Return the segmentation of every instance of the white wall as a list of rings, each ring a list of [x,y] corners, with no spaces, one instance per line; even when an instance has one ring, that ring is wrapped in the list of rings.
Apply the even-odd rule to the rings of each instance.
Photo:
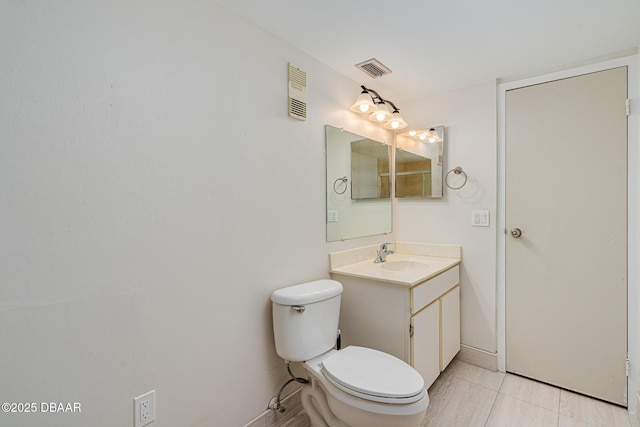
[[[402,103],[402,112],[412,127],[427,127],[444,125],[446,142],[444,165],[445,173],[456,166],[461,166],[468,175],[468,182],[462,189],[455,191],[445,188],[445,197],[439,200],[395,200],[395,227],[397,240],[462,245],[461,294],[461,339],[463,344],[490,352],[496,352],[496,232],[497,180],[496,81],[489,81],[478,85],[422,99]],[[490,210],[491,227],[471,227],[471,211],[479,209]]]
[[[4,3],[0,23],[0,245],[0,402],[81,402],[81,414],[0,414],[0,425],[31,426],[132,426],[132,398],[149,390],[157,389],[156,427],[241,425],[264,410],[287,376],[273,346],[269,296],[275,288],[328,276],[328,252],[385,240],[380,237],[325,244],[324,124],[329,123],[379,140],[388,139],[390,135],[345,110],[359,90],[357,85],[229,12],[214,1],[37,1]],[[308,119],[305,123],[286,117],[288,61],[308,71]],[[410,218],[411,211],[403,207],[404,217]]]

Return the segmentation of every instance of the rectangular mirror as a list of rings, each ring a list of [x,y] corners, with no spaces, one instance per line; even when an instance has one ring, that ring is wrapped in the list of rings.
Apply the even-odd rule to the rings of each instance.
[[[388,233],[392,231],[392,211],[390,193],[390,162],[391,146],[326,124],[326,189],[327,211],[327,242]]]
[[[399,198],[415,198],[420,199],[443,198],[443,163],[444,143],[445,139],[443,126],[403,132],[396,135],[395,167],[395,196]]]

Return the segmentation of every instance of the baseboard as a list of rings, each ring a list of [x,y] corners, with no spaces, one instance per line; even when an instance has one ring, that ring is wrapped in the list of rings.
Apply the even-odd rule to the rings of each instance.
[[[640,426],[640,391],[636,392],[636,398],[634,403],[636,404],[635,409],[630,403],[628,406],[629,415],[631,423],[632,424],[630,425],[635,427]],[[631,399],[630,401],[630,402],[634,399]]]
[[[264,426],[264,420],[266,416],[266,411],[265,411],[247,423],[242,426],[243,427],[260,427]]]
[[[492,353],[479,349],[461,344],[461,348],[456,357],[458,360],[486,369],[492,371],[497,371],[498,361],[497,353]]]

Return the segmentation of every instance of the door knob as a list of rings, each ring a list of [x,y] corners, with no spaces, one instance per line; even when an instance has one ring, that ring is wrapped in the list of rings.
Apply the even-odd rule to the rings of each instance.
[[[522,236],[522,230],[518,228],[514,228],[510,230],[511,237],[518,238]]]

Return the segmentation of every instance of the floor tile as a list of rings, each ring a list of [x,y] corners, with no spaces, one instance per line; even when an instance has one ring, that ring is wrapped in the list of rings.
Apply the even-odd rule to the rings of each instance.
[[[499,390],[505,377],[504,373],[496,371],[490,371],[455,359],[450,365],[451,369],[448,369],[449,373],[457,377],[485,387],[495,391]]]
[[[434,426],[461,427],[484,426],[495,400],[497,392],[462,379],[452,375],[448,375],[439,377],[429,391],[430,401],[424,425],[426,427]]]
[[[591,427],[590,425],[583,421],[576,420],[567,416],[563,415],[559,415],[559,422],[558,427]]]
[[[513,397],[544,408],[556,413],[559,413],[560,390],[555,387],[532,380],[511,374],[507,374],[500,389],[500,393]]]
[[[575,393],[563,390],[561,390],[560,399],[560,414],[574,419],[578,421],[586,422],[589,426],[602,427],[630,427],[631,425],[628,413],[626,409]]]
[[[552,411],[525,401],[517,399],[507,395],[499,394],[485,427],[558,427],[558,414]]]
[[[285,423],[280,426],[285,427],[312,427],[310,419],[304,410],[301,410]]]

